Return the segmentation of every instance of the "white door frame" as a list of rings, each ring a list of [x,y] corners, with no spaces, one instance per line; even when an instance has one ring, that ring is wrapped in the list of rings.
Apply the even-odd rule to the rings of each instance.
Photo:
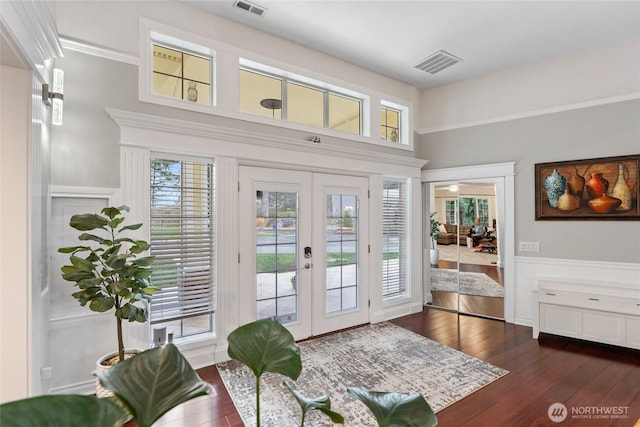
[[[504,264],[504,285],[505,289],[504,300],[504,317],[506,322],[514,323],[515,315],[515,270],[515,262],[514,258],[515,248],[515,216],[514,209],[515,201],[514,196],[515,162],[502,163],[441,169],[426,170],[422,171],[421,179],[424,184],[439,181],[450,181],[459,180],[464,181],[502,177],[504,181],[504,228],[503,232]]]

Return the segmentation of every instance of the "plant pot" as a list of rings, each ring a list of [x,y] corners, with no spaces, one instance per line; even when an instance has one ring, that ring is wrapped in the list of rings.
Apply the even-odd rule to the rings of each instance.
[[[106,371],[111,367],[118,363],[118,352],[114,352],[103,356],[96,362],[96,371]],[[98,379],[96,379],[96,396],[99,398],[110,397],[114,395],[113,392],[101,386]],[[142,352],[142,350],[136,349],[125,349],[125,359],[132,357]]]
[[[430,252],[430,261],[431,265],[437,265],[439,261],[439,249],[431,249]]]

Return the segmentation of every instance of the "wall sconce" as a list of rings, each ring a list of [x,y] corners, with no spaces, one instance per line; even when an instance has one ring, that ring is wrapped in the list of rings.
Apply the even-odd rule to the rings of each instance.
[[[43,84],[42,89],[42,99],[45,104],[52,106],[52,124],[60,126],[63,122],[63,99],[64,77],[64,72],[60,69],[54,69],[53,73],[52,92],[49,92],[49,84]]]

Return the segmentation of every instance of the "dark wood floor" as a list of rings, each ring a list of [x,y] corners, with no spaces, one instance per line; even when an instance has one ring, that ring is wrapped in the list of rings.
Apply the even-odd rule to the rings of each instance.
[[[433,308],[426,308],[420,313],[396,319],[392,322],[443,344],[508,370],[509,374],[437,413],[440,426],[506,427],[547,426],[633,426],[640,418],[640,351],[545,335],[533,341],[531,328],[505,323],[501,321],[457,314]],[[211,366],[198,370],[201,377],[213,385],[217,396],[198,398],[167,413],[155,426],[187,427],[204,426],[244,426],[223,384],[215,367]],[[571,410],[583,411],[606,410],[613,407],[626,412],[625,419],[573,419]],[[549,406],[557,402],[568,407],[569,417],[560,424],[551,421],[547,414]]]
[[[502,298],[467,295],[450,292],[432,291],[432,305],[434,306],[456,311],[499,319],[504,319],[504,299]],[[460,263],[459,266],[460,271],[469,272],[484,273],[499,284],[504,285],[503,274],[503,269],[496,266]],[[431,268],[459,269],[456,262],[440,260],[437,266]]]

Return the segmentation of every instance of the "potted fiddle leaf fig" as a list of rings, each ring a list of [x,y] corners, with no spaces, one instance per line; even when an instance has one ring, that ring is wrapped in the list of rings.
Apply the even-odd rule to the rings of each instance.
[[[115,363],[125,361],[125,347],[123,341],[122,321],[145,323],[148,319],[148,305],[153,295],[158,289],[151,286],[150,279],[154,256],[142,256],[151,247],[146,241],[133,239],[126,236],[126,232],[138,230],[143,224],[124,225],[125,218],[124,213],[130,211],[127,206],[103,208],[100,214],[92,213],[73,215],[70,220],[70,226],[82,233],[77,237],[84,244],[76,246],[59,248],[58,251],[69,255],[70,264],[61,268],[63,279],[74,283],[78,290],[71,295],[83,306],[88,305],[91,310],[97,312],[113,311],[116,320],[117,356]]]

